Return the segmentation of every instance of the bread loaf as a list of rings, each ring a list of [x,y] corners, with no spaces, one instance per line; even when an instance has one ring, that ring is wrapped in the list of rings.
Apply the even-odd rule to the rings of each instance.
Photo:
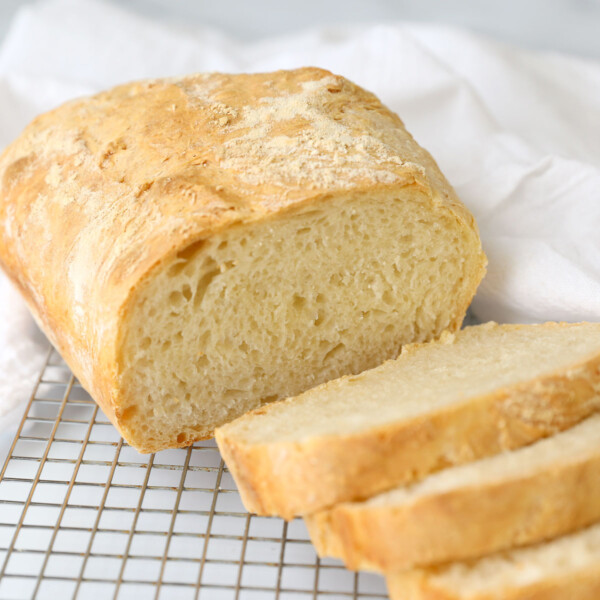
[[[490,323],[443,336],[439,342],[405,347],[400,357],[359,375],[340,378],[306,392],[298,397],[264,406],[216,430],[216,440],[249,511],[264,515],[279,515],[285,518],[309,514],[341,502],[363,499],[393,487],[417,481],[432,472],[525,445],[571,426],[600,409],[600,324],[497,325]]]
[[[80,380],[129,443],[144,453],[184,445],[212,435],[214,428],[267,401],[293,395],[324,381],[370,368],[397,354],[404,343],[435,338],[445,329],[457,330],[483,273],[485,261],[475,224],[428,153],[417,145],[398,118],[369,93],[341,77],[319,69],[307,68],[266,74],[242,75],[211,74],[127,84],[89,98],[75,100],[35,119],[0,158],[0,263],[27,301],[37,321]]]
[[[344,503],[306,518],[311,537],[319,555],[341,558],[349,568],[392,572],[482,556],[497,551],[542,541],[600,521],[600,415],[595,415],[572,428],[526,447],[439,472],[413,485],[381,494],[361,503]]]
[[[600,523],[573,534],[534,546],[496,554],[479,560],[457,563],[435,568],[412,571],[387,577],[390,600],[598,600],[600,596]]]

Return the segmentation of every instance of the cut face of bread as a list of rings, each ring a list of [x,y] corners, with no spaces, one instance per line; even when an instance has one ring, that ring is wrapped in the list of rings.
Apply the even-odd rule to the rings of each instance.
[[[412,340],[427,340],[460,323],[479,273],[473,268],[480,259],[476,236],[464,237],[462,225],[451,214],[441,215],[410,189],[394,194],[372,194],[322,203],[307,210],[250,226],[234,227],[196,243],[175,255],[139,293],[128,320],[123,353],[123,387],[132,405],[123,407],[127,417],[125,425],[135,444],[136,436],[158,446],[171,445],[174,432],[180,444],[211,435],[213,428],[269,400],[286,397],[343,374],[360,372],[398,354],[401,345]]]
[[[597,600],[600,596],[600,523],[570,535],[555,539],[546,543],[496,554],[474,561],[455,563],[442,567],[420,570],[388,576],[387,581],[391,600]]]
[[[311,513],[340,502],[366,498],[393,487],[421,479],[428,473],[531,443],[540,438],[572,426],[600,408],[600,324],[549,324],[536,326],[486,325],[467,328],[454,335],[444,336],[440,342],[407,347],[398,359],[361,374],[333,381],[293,398],[259,409],[217,430],[216,438],[223,455],[238,484],[246,507],[252,512],[288,517]]]
[[[600,415],[595,415],[570,429],[523,448],[438,472],[415,484],[378,495],[362,503],[345,503],[306,518],[311,538],[320,556],[340,557],[349,568],[391,572],[486,555],[499,550],[529,544],[567,533],[600,520]]]

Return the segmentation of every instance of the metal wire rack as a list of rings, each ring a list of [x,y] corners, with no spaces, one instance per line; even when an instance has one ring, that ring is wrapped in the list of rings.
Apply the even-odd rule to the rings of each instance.
[[[187,449],[169,450],[151,455],[140,455],[125,443],[54,350],[50,349],[0,475],[0,598],[15,600],[23,598],[163,598],[215,600],[350,600],[372,600],[387,598],[383,579],[373,574],[347,572],[338,561],[317,559],[302,522],[252,516],[244,510],[234,484],[213,441],[200,442]]]

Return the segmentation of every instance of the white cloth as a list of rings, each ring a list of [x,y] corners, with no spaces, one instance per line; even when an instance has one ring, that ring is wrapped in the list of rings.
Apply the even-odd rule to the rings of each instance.
[[[147,20],[94,0],[51,0],[21,9],[0,52],[0,146],[7,145],[36,114],[74,96],[91,93],[127,80],[208,71],[264,71],[308,65],[321,66],[346,76],[375,93],[401,116],[418,141],[430,150],[466,205],[476,215],[489,261],[488,273],[472,306],[477,318],[502,322],[531,322],[549,320],[600,320],[600,63],[549,54],[536,54],[510,48],[449,27],[409,24],[393,24],[320,29],[245,45],[211,29],[177,27]],[[34,330],[20,302],[3,281],[0,285],[0,415],[26,397],[44,348],[30,333]]]

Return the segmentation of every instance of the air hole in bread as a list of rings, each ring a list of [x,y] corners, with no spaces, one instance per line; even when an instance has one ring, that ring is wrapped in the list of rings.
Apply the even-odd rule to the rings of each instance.
[[[184,302],[183,294],[179,291],[173,291],[169,296],[169,304],[172,308],[176,309],[181,307]]]
[[[214,279],[220,274],[220,270],[217,267],[204,274],[199,280],[196,287],[196,291],[194,297],[194,304],[196,308],[200,306],[209,286]]]
[[[186,301],[189,301],[192,297],[192,292],[190,286],[187,284],[185,284],[182,289],[182,294]]]
[[[299,294],[294,294],[292,302],[293,307],[298,310],[303,308],[306,304],[306,300],[304,297],[297,295]]]

